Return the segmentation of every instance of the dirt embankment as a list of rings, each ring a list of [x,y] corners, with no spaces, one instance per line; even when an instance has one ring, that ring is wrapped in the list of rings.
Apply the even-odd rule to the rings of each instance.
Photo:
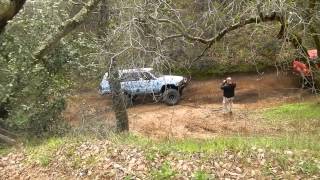
[[[152,137],[175,137],[179,138],[188,137],[205,138],[219,135],[240,134],[258,134],[273,133],[279,131],[279,128],[269,127],[265,125],[256,112],[257,109],[274,106],[286,102],[292,102],[301,101],[309,97],[309,93],[298,88],[297,79],[290,75],[270,73],[262,75],[245,75],[233,76],[234,81],[237,83],[236,96],[233,115],[224,116],[221,112],[221,91],[219,87],[222,79],[213,79],[201,81],[192,81],[185,90],[179,105],[170,107],[160,103],[154,103],[150,97],[139,97],[134,106],[128,109],[131,131],[143,134]],[[67,120],[75,126],[81,126],[88,123],[96,124],[100,122],[109,126],[114,126],[114,117],[111,106],[111,102],[109,97],[102,97],[94,90],[91,91],[81,92],[70,98],[67,109],[64,114]]]

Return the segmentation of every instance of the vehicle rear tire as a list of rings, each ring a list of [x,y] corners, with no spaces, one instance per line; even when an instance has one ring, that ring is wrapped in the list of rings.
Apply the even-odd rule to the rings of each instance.
[[[163,96],[163,100],[167,105],[172,106],[178,104],[178,103],[180,100],[180,94],[178,90],[176,89],[168,89],[164,92]]]

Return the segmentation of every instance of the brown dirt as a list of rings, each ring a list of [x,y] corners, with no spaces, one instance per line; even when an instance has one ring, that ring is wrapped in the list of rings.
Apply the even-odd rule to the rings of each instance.
[[[262,75],[246,75],[232,76],[237,83],[236,96],[233,115],[223,115],[221,112],[221,91],[218,87],[222,79],[214,79],[202,81],[192,81],[185,90],[179,105],[171,107],[161,103],[154,103],[150,97],[140,97],[137,101],[134,106],[128,109],[128,113],[130,122],[130,128],[132,132],[140,133],[150,137],[161,138],[173,137],[180,138],[186,137],[203,138],[221,135],[240,134],[245,135],[273,133],[281,131],[281,127],[277,128],[268,125],[261,119],[257,113],[258,109],[275,106],[287,102],[291,102],[302,101],[310,97],[309,93],[297,88],[297,79],[283,74],[277,75],[273,73]],[[65,118],[74,126],[81,126],[90,122],[94,124],[101,123],[105,124],[111,127],[114,126],[114,117],[111,106],[111,102],[109,97],[102,97],[94,90],[89,90],[80,92],[69,99],[67,108],[64,114]]]

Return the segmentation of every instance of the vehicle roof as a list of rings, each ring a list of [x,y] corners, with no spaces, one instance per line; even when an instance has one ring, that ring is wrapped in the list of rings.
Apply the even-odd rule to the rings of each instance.
[[[153,70],[153,68],[137,68],[133,69],[127,69],[119,70],[119,74],[120,76],[125,73],[134,72],[149,72]],[[106,72],[104,76],[104,78],[105,80],[108,76],[108,72]]]
[[[144,71],[145,72],[149,72],[153,70],[153,68],[137,68],[133,69],[127,69],[119,70],[119,73],[123,73],[134,72],[140,72]]]

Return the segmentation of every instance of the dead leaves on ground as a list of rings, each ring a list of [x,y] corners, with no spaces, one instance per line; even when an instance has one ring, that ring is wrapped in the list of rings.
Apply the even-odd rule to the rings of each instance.
[[[221,153],[207,154],[209,153],[193,153],[163,152],[153,147],[149,149],[143,149],[128,145],[123,145],[117,144],[107,141],[89,141],[79,143],[67,144],[55,151],[50,162],[46,167],[36,162],[32,162],[28,161],[28,152],[14,152],[0,158],[0,176],[3,179],[53,179],[57,178],[68,179],[73,179],[77,178],[84,179],[182,179],[241,179],[278,178],[295,179],[306,178],[315,179],[320,178],[320,160],[309,154],[307,150],[299,152],[288,150],[283,151],[277,150],[269,150],[253,147],[246,152],[240,152],[228,151]]]

